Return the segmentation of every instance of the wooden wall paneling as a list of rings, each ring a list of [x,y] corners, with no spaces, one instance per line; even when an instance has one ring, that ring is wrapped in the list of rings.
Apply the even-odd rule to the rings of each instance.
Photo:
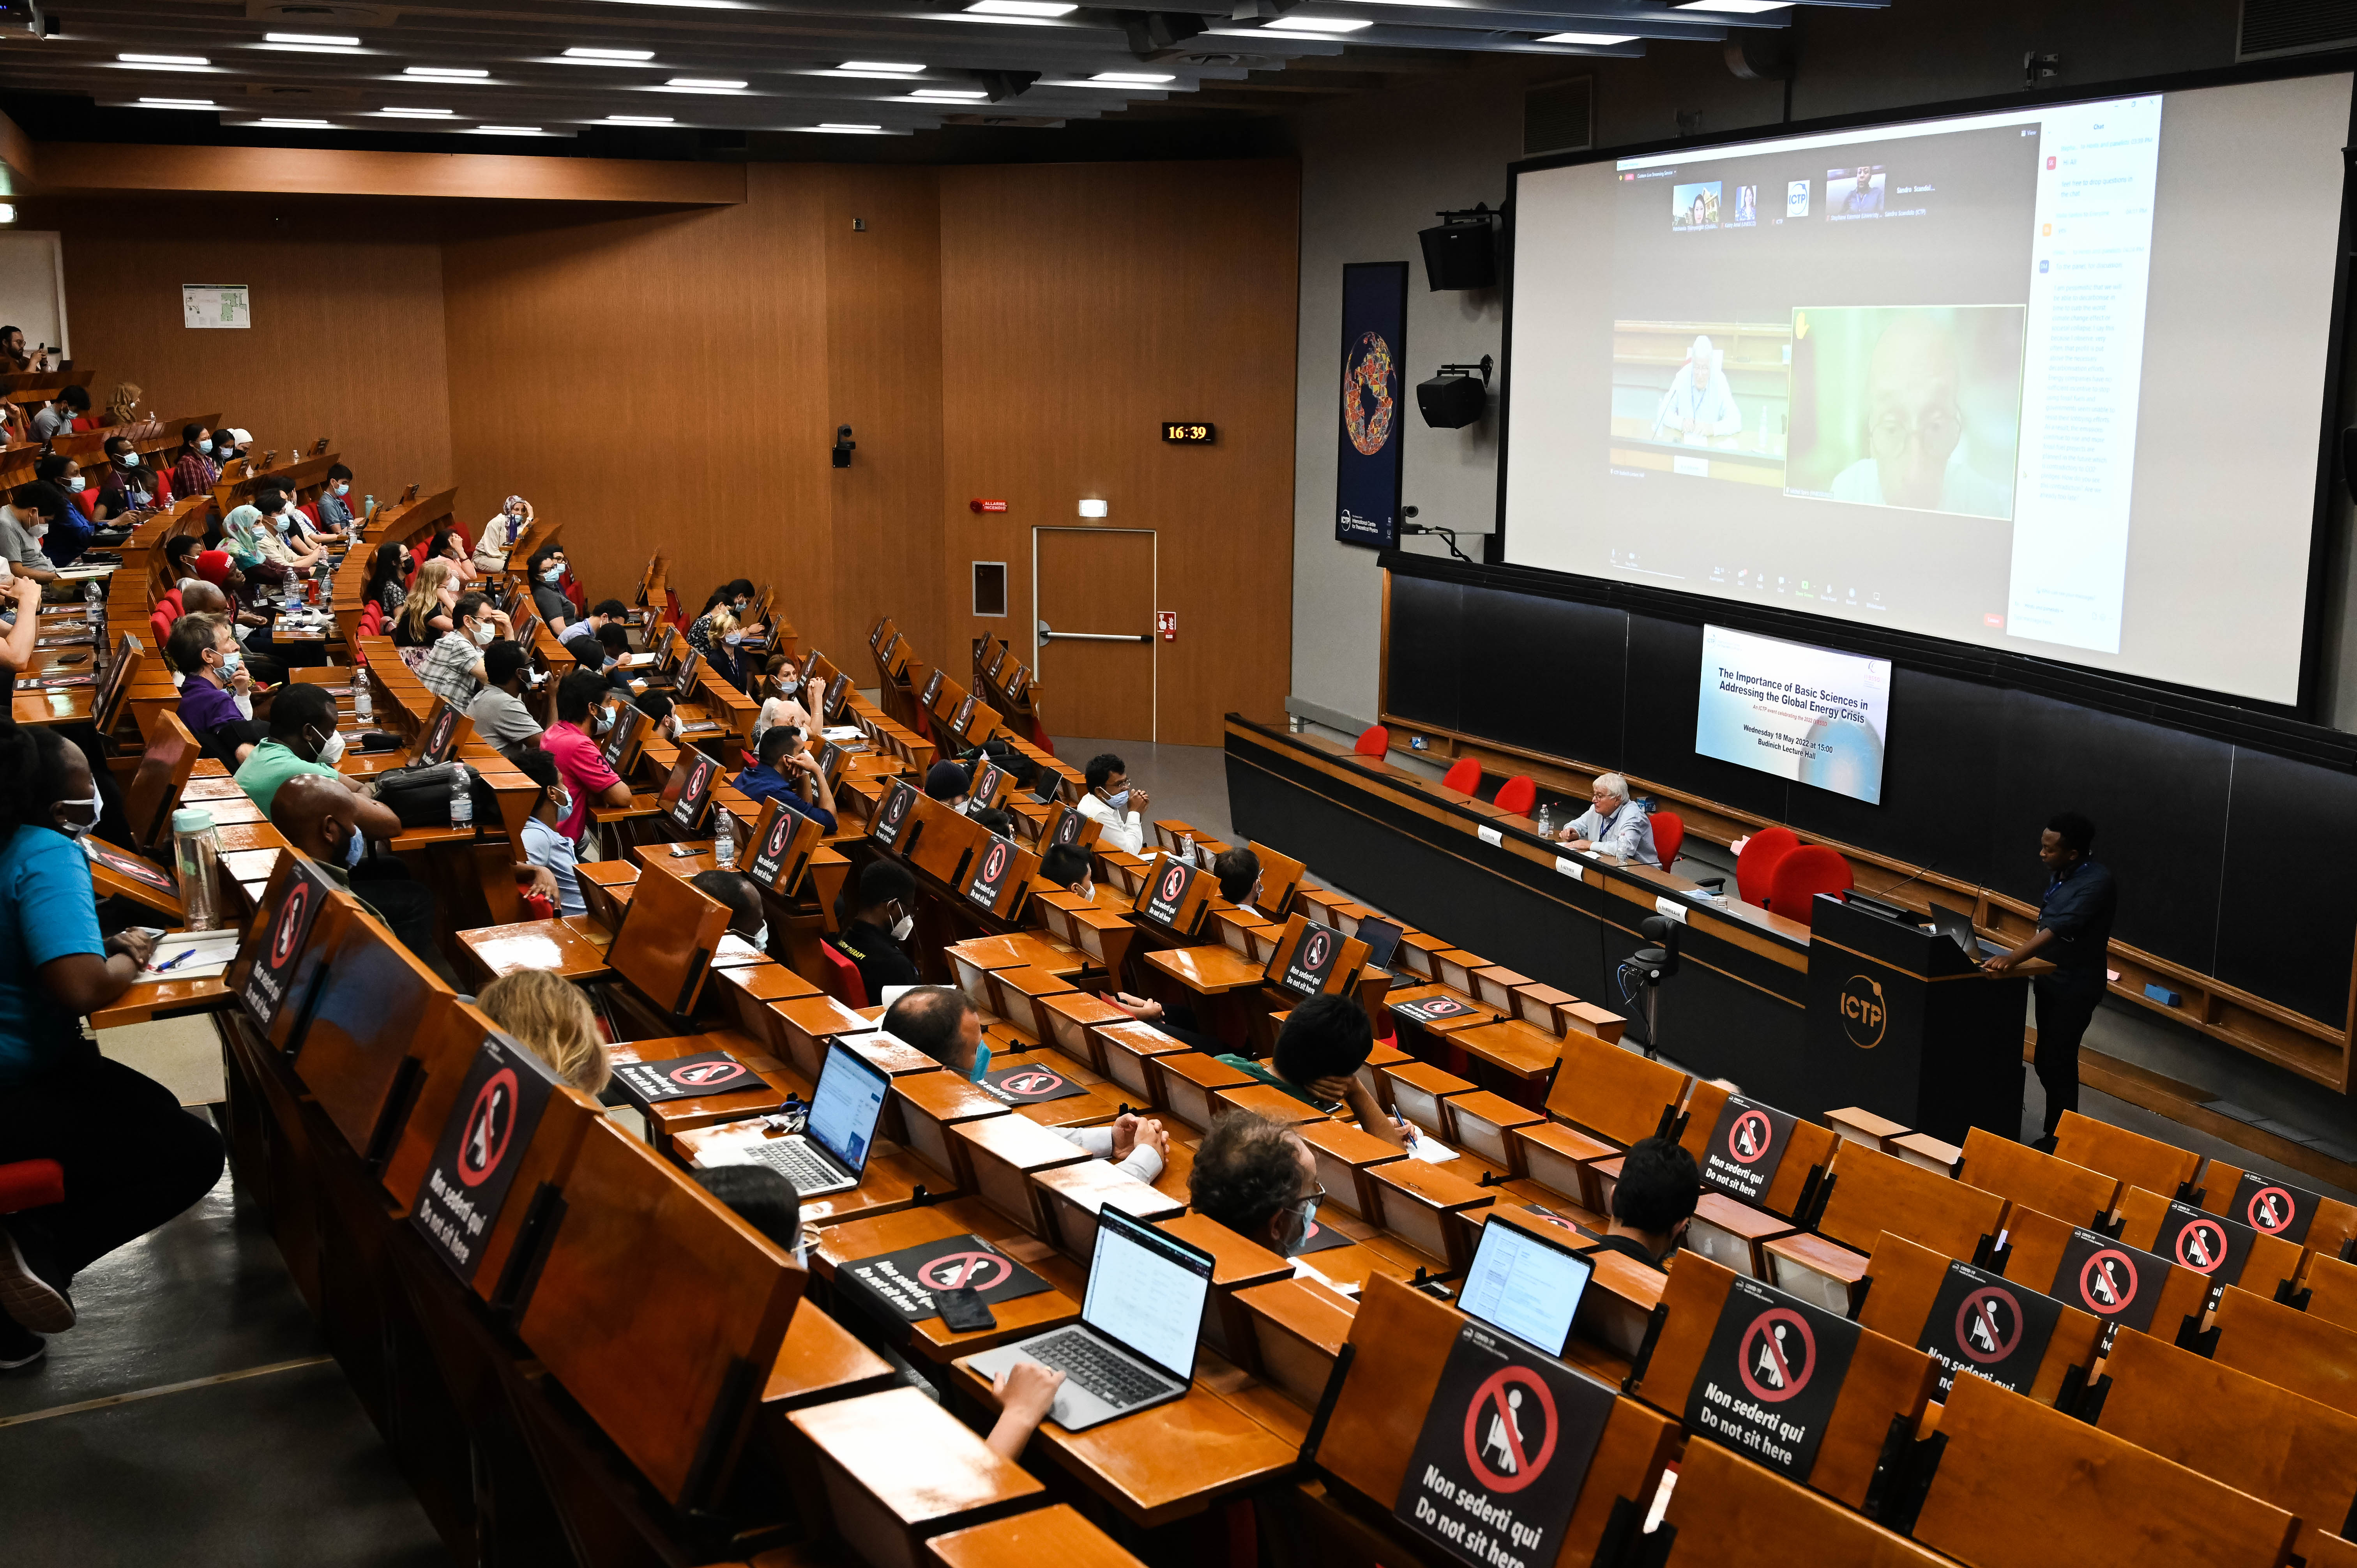
[[[1158,531],[1162,607],[1178,612],[1179,639],[1160,648],[1161,740],[1217,745],[1224,711],[1277,712],[1289,684],[1298,169],[1291,161],[960,167],[941,169],[945,557],[942,564],[955,669],[974,636],[1004,635],[1032,663],[1030,529],[1074,523],[1080,497],[1105,497],[1110,524]],[[1008,562],[1010,615],[987,620],[971,615],[972,561]],[[1206,418],[1220,426],[1217,445],[1185,448],[1159,441],[1159,421]],[[1006,513],[975,514],[966,505],[973,498],[1006,499]],[[1061,729],[1053,685],[1043,695],[1049,729]]]
[[[623,593],[658,542],[671,553],[670,579],[691,615],[716,584],[737,575],[776,583],[784,609],[810,642],[811,601],[828,585],[826,330],[823,171],[809,166],[750,165],[744,205],[692,210],[522,206],[476,218],[448,239],[447,270],[451,422],[462,515],[477,527],[510,491],[527,495],[542,515],[563,518],[565,544],[595,594]]]
[[[725,204],[746,200],[747,170],[741,166],[556,156],[285,148],[48,144],[38,153],[38,181],[44,191],[155,190],[361,197]]]
[[[61,231],[77,366],[93,370],[92,400],[102,406],[117,381],[140,385],[145,411],[167,417],[201,407],[254,434],[257,448],[287,454],[328,435],[356,474],[355,492],[389,499],[414,480],[427,494],[448,485],[452,470],[444,317],[442,246],[432,209],[320,198],[116,198],[104,200],[41,197],[24,203],[26,223]],[[250,329],[189,329],[183,325],[180,285],[189,283],[246,284],[253,290],[253,325]]]

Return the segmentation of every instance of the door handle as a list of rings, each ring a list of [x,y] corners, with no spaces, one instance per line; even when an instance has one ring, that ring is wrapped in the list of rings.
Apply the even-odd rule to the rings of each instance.
[[[1039,626],[1039,637],[1042,646],[1056,639],[1121,643],[1149,643],[1154,640],[1153,634],[1113,634],[1062,632],[1056,631],[1042,620]]]

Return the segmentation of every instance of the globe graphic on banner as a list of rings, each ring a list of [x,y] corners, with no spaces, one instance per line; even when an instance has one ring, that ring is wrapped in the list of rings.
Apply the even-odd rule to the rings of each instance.
[[[1394,392],[1399,379],[1389,347],[1380,334],[1371,331],[1362,334],[1346,356],[1342,392],[1345,425],[1353,446],[1361,456],[1374,456],[1382,451],[1389,439],[1397,406]]]

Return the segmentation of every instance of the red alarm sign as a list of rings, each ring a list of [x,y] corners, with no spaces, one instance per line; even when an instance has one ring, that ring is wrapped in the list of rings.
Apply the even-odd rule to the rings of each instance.
[[[970,510],[978,513],[1002,513],[1006,511],[1008,503],[1003,499],[973,499],[969,502]]]
[[[1175,641],[1177,637],[1178,618],[1174,610],[1157,610],[1156,615],[1157,630],[1163,641]]]

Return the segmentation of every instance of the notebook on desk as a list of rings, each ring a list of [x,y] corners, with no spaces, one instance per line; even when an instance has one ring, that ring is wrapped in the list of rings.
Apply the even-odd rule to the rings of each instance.
[[[1077,1431],[1183,1396],[1190,1384],[1204,1308],[1211,1284],[1212,1255],[1108,1205],[1101,1209],[1081,1322],[975,1356],[970,1364],[976,1374],[991,1381],[1017,1362],[1028,1361],[1066,1372],[1048,1417],[1068,1431]]]

